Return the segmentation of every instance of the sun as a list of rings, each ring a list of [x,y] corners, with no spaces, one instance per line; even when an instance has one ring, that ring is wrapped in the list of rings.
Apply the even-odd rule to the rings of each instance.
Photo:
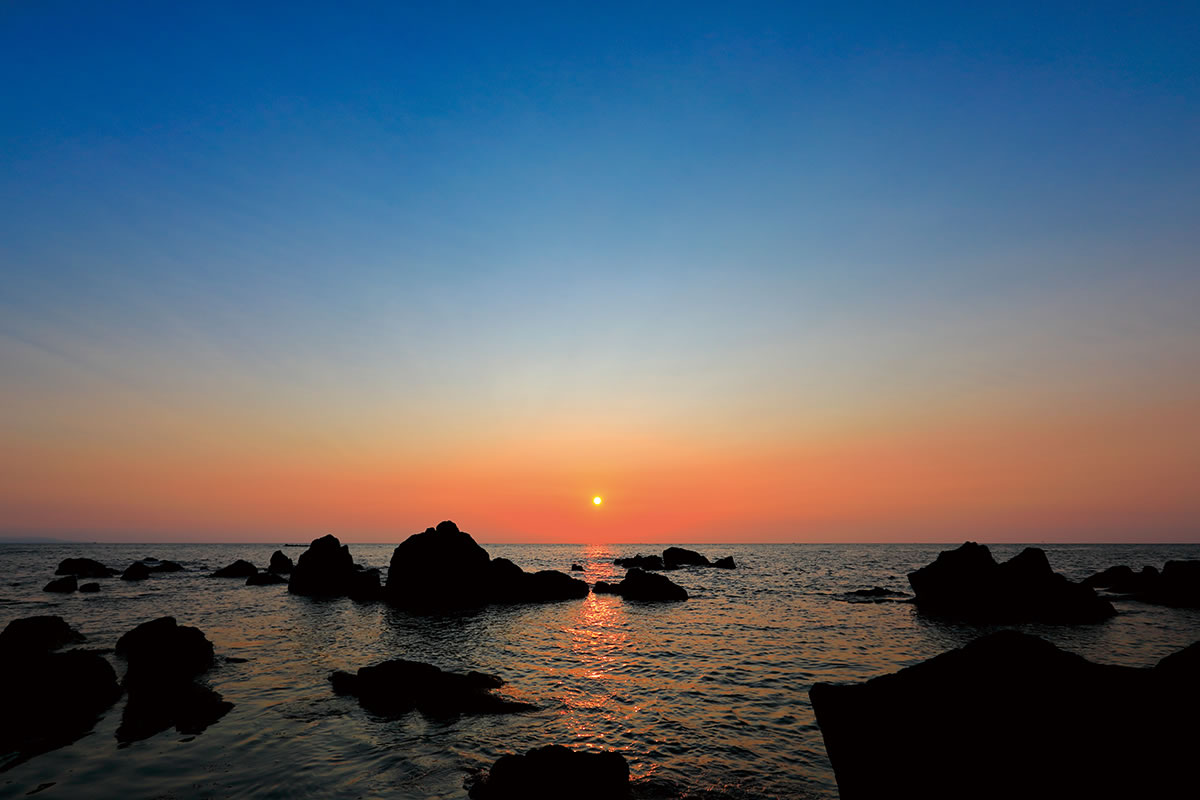
[[[598,496],[594,496],[592,499],[592,503],[597,506],[601,505],[603,501],[602,497]]]

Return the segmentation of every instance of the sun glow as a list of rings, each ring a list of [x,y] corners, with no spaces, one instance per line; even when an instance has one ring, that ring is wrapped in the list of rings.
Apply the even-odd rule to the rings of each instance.
[[[592,499],[592,503],[597,506],[602,505],[603,499],[599,496],[594,496]]]

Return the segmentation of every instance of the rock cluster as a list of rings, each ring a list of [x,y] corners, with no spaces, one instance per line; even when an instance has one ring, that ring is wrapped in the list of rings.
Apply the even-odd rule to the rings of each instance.
[[[1167,561],[1161,572],[1153,566],[1146,566],[1136,574],[1129,566],[1114,566],[1084,579],[1083,584],[1091,587],[1103,589],[1118,593],[1132,595],[1132,599],[1175,607],[1200,608],[1200,561],[1194,560]]]
[[[1195,781],[1192,760],[1200,744],[1200,730],[1183,720],[1195,720],[1200,709],[1200,642],[1164,659],[1155,668],[1141,669],[1095,664],[1033,636],[1013,631],[1000,631],[911,667],[855,685],[816,684],[809,693],[843,800],[889,797],[953,798],[1074,797],[1171,797]]]
[[[1051,569],[1044,551],[1038,548],[1028,548],[1004,563],[998,565],[985,545],[967,542],[955,550],[941,552],[934,562],[909,574],[908,578],[915,594],[914,602],[922,613],[980,623],[1007,623],[1036,622],[1059,624],[1099,622],[1116,614],[1110,602],[1097,596],[1091,587],[1074,583]]]
[[[550,745],[527,751],[524,755],[512,754],[503,756],[496,761],[487,775],[472,786],[468,795],[474,800],[560,800],[566,796],[576,800],[620,800],[631,797],[628,763],[620,753],[573,751],[561,745]]]
[[[491,691],[504,685],[503,680],[496,676],[472,671],[465,674],[444,671],[431,664],[399,659],[361,668],[355,673],[336,671],[329,676],[335,693],[356,696],[363,707],[375,713],[394,715],[416,710],[431,716],[451,716],[459,714],[490,714],[513,713],[534,710],[535,706],[505,698]]]
[[[737,568],[731,555],[711,562],[705,555],[689,549],[673,546],[665,549],[660,556],[638,554],[632,557],[625,557],[614,559],[615,564],[622,567],[656,571],[663,570],[674,570],[683,567],[711,567],[731,569]]]
[[[362,567],[354,562],[347,545],[341,544],[338,538],[332,535],[326,535],[312,541],[308,549],[301,554],[291,572],[288,588],[289,593],[317,597],[337,597],[346,596],[360,600],[376,600],[381,594],[379,571]],[[272,563],[280,563],[273,556]]]

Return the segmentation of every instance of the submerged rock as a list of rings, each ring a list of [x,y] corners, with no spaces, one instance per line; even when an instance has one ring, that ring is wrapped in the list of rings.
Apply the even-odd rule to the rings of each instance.
[[[144,562],[138,561],[133,563],[121,574],[121,579],[127,581],[144,580],[149,578],[151,573],[150,569]]]
[[[1150,670],[1095,664],[1033,636],[1013,631],[1000,631],[911,667],[855,685],[816,684],[809,693],[843,800],[892,797],[950,798],[1077,797],[1170,797],[1195,780],[1190,758],[1200,746],[1200,731],[1193,725],[1178,725],[1200,713],[1200,686],[1195,679],[1200,662],[1200,642],[1167,658]]]
[[[1110,602],[1097,596],[1094,590],[1085,585],[1073,583],[1051,569],[1044,552],[1038,548],[1027,548],[1007,562],[998,565],[985,545],[967,542],[955,550],[941,552],[934,562],[909,574],[908,578],[915,594],[914,602],[922,613],[980,623],[1004,623],[1035,622],[1062,624],[1100,622],[1116,613]]]
[[[89,578],[110,577],[117,574],[117,570],[108,567],[100,562],[87,558],[67,558],[60,562],[55,572],[56,575],[72,575],[78,578]]]
[[[257,567],[252,563],[242,559],[239,559],[231,564],[212,573],[209,577],[218,578],[244,578],[257,573]]]
[[[497,760],[487,775],[472,786],[468,796],[474,800],[560,800],[565,797],[574,800],[620,800],[630,797],[629,768],[624,756],[617,752],[599,752],[573,751],[561,745],[549,745],[529,750],[523,755],[505,755]]]
[[[896,602],[910,597],[908,594],[891,590],[876,586],[869,589],[863,589],[848,591],[842,594],[840,598],[848,602],[869,603]]]
[[[354,563],[347,545],[342,545],[336,536],[326,535],[312,541],[308,549],[300,555],[291,573],[289,593],[319,597],[336,597],[347,596],[357,600],[377,600],[381,594],[378,570],[364,568]]]
[[[463,674],[444,671],[431,664],[397,659],[361,668],[355,673],[336,671],[329,676],[335,693],[356,696],[363,707],[380,714],[402,714],[416,709],[431,716],[450,716],[460,714],[493,714],[522,712],[536,709],[533,705],[508,699],[491,692],[505,683],[499,677],[473,671]]]
[[[43,615],[31,617],[15,619],[8,623],[0,635],[0,656],[7,658],[37,652],[47,652],[69,644],[82,642],[85,638],[72,628],[58,615]]]
[[[294,565],[292,559],[286,555],[280,550],[276,550],[271,554],[268,571],[277,574],[288,574],[292,572]]]
[[[409,537],[395,549],[391,561],[386,589],[386,599],[392,604],[411,610],[438,610],[470,608],[492,603],[546,602],[584,597],[589,592],[587,584],[555,570],[527,573],[508,559],[494,559],[468,534],[459,530],[453,521],[444,521],[435,527]]]
[[[44,586],[43,591],[55,593],[71,593],[77,591],[77,578],[73,575],[69,575],[65,577],[52,580]]]
[[[623,580],[616,584],[600,581],[595,586],[595,592],[621,595],[625,600],[651,601],[680,601],[688,599],[687,591],[664,576],[634,568],[629,570]]]
[[[684,566],[710,566],[711,564],[707,557],[695,551],[679,547],[672,546],[665,549],[662,557],[664,565],[667,569],[674,569]]]
[[[279,575],[272,572],[263,572],[248,576],[246,582],[246,586],[276,585],[288,583],[287,579]]]

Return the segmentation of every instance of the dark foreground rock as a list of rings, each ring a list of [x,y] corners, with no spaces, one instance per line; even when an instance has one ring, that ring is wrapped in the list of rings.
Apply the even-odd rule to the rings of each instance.
[[[214,572],[209,576],[215,578],[245,578],[257,573],[258,571],[254,564],[245,560],[239,559],[233,563]]]
[[[1152,566],[1146,566],[1137,574],[1129,566],[1115,566],[1086,578],[1082,583],[1093,587],[1130,595],[1132,599],[1176,607],[1200,608],[1200,561],[1194,560],[1168,561],[1161,572]]]
[[[513,713],[534,710],[535,706],[505,698],[491,692],[505,683],[499,677],[473,671],[463,674],[444,671],[433,665],[407,660],[392,660],[361,668],[355,673],[336,671],[329,676],[335,693],[356,696],[363,707],[378,714],[394,715],[416,710],[432,716],[451,716],[459,714],[492,714]]]
[[[99,654],[81,651],[53,652],[56,648],[79,641],[83,638],[56,615],[12,620],[0,635],[0,684],[5,690],[4,710],[0,715],[0,753],[16,752],[18,760],[70,743],[90,730],[99,714],[114,703],[121,693],[113,667]]]
[[[108,567],[100,562],[87,558],[69,558],[61,561],[55,571],[55,575],[72,575],[78,578],[91,578],[110,577],[117,574],[117,570]]]
[[[76,576],[70,575],[65,577],[51,580],[44,587],[42,591],[56,593],[71,593],[76,591],[78,587]]]
[[[250,586],[275,585],[288,583],[288,579],[269,571],[254,574],[249,576],[246,581],[246,585]]]
[[[459,530],[453,521],[444,521],[435,528],[410,536],[395,549],[390,564],[385,596],[390,603],[405,609],[421,611],[471,608],[491,603],[547,602],[584,597],[589,593],[587,584],[561,572],[550,570],[527,573],[508,559],[494,559],[468,534]]]
[[[809,693],[843,800],[908,797],[949,798],[1181,797],[1182,787],[1195,786],[1194,755],[1200,747],[1200,729],[1192,723],[1200,710],[1200,642],[1163,660],[1151,670],[1095,664],[1035,637],[1014,631],[1000,631],[912,667],[856,685],[816,684]]]
[[[117,735],[119,741],[139,741],[172,726],[181,733],[198,734],[234,707],[210,688],[195,681],[214,664],[213,645],[198,628],[178,625],[173,617],[163,617],[142,624],[123,635],[117,642],[116,653],[125,658],[128,666],[123,682],[129,696]]]
[[[468,795],[475,800],[581,800],[620,800],[630,797],[629,769],[625,758],[618,752],[595,752],[574,751],[560,745],[549,745],[527,751],[524,755],[505,755],[497,760],[487,775],[472,786]]]
[[[151,571],[148,565],[141,561],[137,561],[132,563],[121,575],[122,580],[130,581],[145,580],[150,577]]]
[[[594,589],[596,593],[618,594],[627,600],[648,601],[680,601],[689,599],[686,590],[674,583],[664,576],[635,568],[629,570],[623,580],[615,584],[601,581],[596,584]]]
[[[343,545],[334,535],[326,535],[312,541],[308,549],[300,555],[291,573],[289,584],[289,593],[317,597],[337,597],[348,596],[357,600],[377,600],[382,594],[378,570],[364,568],[354,562],[347,545]]]
[[[280,550],[276,550],[271,554],[268,571],[277,574],[290,574],[294,568],[294,564],[291,558],[286,555]]]
[[[1074,583],[1051,569],[1044,551],[1038,548],[1027,548],[1007,562],[998,565],[985,545],[967,542],[955,550],[941,552],[934,562],[909,574],[908,578],[915,594],[914,602],[922,613],[977,623],[1010,623],[1037,622],[1053,624],[1098,623],[1116,613],[1110,602],[1097,596],[1091,587]]]

